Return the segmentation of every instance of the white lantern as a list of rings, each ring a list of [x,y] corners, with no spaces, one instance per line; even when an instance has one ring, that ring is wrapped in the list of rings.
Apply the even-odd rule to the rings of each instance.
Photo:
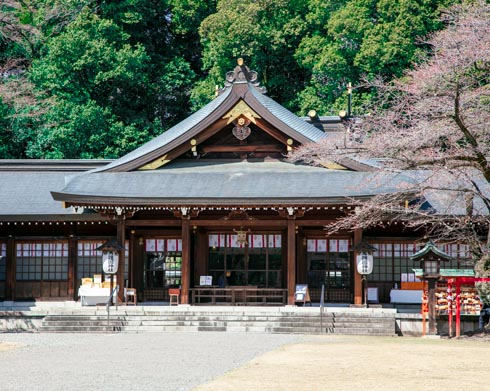
[[[114,251],[104,251],[103,254],[103,270],[105,274],[116,274],[118,269],[118,263],[119,257],[118,252]]]
[[[360,252],[362,253],[358,253],[356,258],[357,264],[357,270],[359,274],[364,275],[371,274],[373,270],[373,256],[371,253],[365,252]]]

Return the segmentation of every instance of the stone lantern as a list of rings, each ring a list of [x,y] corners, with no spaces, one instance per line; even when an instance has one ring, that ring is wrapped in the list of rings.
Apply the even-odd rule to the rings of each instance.
[[[429,242],[420,250],[409,258],[415,262],[420,262],[420,267],[423,271],[423,275],[422,279],[428,281],[428,294],[429,326],[429,335],[436,335],[437,331],[436,320],[436,284],[440,277],[440,268],[441,262],[447,262],[451,260],[451,257],[437,248],[435,244],[430,239]]]

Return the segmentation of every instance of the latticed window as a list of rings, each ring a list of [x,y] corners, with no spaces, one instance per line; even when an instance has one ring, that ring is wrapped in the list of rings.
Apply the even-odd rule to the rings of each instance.
[[[441,245],[437,245],[438,249],[448,254],[451,258],[450,262],[445,262],[441,264],[441,268],[450,268],[454,269],[461,268],[473,268],[473,263],[472,259],[469,245],[465,244],[443,244]]]
[[[29,281],[68,280],[68,241],[61,242],[31,242],[17,243],[16,248],[16,276],[17,280],[22,281],[31,280]]]
[[[373,273],[369,276],[370,281],[388,282],[392,283],[406,281],[411,282],[416,280],[413,269],[421,266],[409,258],[420,249],[421,245],[413,242],[393,242],[389,243],[385,242],[383,243],[369,243],[377,249],[373,254],[374,261],[373,266]],[[468,263],[469,257],[469,246],[462,244],[442,244],[437,247],[452,257],[452,260],[442,265],[441,268],[463,268]]]
[[[0,243],[0,281],[5,281],[6,277],[6,243]]]
[[[102,274],[102,251],[95,250],[104,243],[101,241],[84,241],[82,242],[78,242],[77,257],[77,278],[80,279],[84,277],[91,277],[95,274]]]

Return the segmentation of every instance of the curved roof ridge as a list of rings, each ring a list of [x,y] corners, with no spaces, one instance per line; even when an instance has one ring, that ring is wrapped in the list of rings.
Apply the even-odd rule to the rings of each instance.
[[[328,136],[327,134],[301,118],[287,109],[271,98],[256,89],[253,84],[249,83],[249,89],[253,95],[270,113],[292,129],[313,142],[317,141]]]
[[[231,89],[214,99],[206,105],[169,129],[158,136],[152,139],[136,149],[107,165],[93,170],[90,172],[99,172],[108,170],[129,162],[164,146],[178,137],[184,134],[198,124],[215,110],[230,95]]]

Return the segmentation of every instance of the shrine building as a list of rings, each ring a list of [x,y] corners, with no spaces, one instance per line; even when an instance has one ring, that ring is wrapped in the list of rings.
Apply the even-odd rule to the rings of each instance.
[[[409,257],[417,251],[418,235],[395,223],[363,232],[359,230],[327,236],[325,226],[352,210],[351,199],[364,200],[377,194],[394,191],[398,179],[396,174],[375,188],[369,180],[377,168],[354,160],[324,167],[289,162],[286,157],[291,150],[307,143],[314,143],[345,131],[340,117],[298,117],[267,96],[257,79],[257,74],[241,64],[226,75],[226,82],[213,101],[164,133],[117,160],[0,160],[0,300],[77,300],[81,279],[102,273],[102,256],[98,246],[113,238],[126,248],[119,255],[118,286],[136,288],[139,301],[169,301],[169,288],[179,288],[181,304],[250,304],[293,305],[296,284],[307,284],[312,302],[319,302],[323,285],[325,302],[361,304],[363,299],[361,277],[356,271],[354,246],[364,239],[376,248],[373,273],[369,278],[369,286],[377,287],[379,303],[387,303],[392,287],[412,278],[414,266]],[[464,246],[453,245],[444,250],[455,258],[451,267],[458,267],[468,251]]]

